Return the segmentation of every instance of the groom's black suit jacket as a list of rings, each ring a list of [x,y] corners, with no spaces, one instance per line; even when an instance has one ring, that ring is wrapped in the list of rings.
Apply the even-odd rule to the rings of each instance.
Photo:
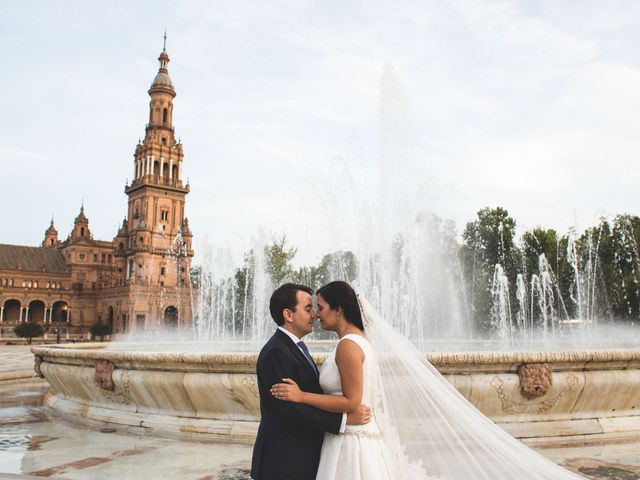
[[[257,363],[257,373],[260,401],[261,419],[253,452],[251,473],[251,477],[256,480],[314,480],[317,472],[324,432],[338,433],[342,422],[342,414],[326,412],[306,405],[279,400],[272,396],[269,389],[284,378],[292,378],[299,386],[305,392],[322,393],[316,373],[306,358],[290,337],[278,329],[261,350]]]

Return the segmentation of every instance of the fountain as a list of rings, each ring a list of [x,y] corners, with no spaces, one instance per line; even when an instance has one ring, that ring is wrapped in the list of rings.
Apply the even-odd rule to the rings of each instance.
[[[560,445],[624,441],[640,438],[640,352],[629,335],[620,348],[594,348],[598,341],[611,336],[597,325],[598,240],[591,234],[581,256],[576,239],[569,237],[566,257],[574,280],[570,292],[561,291],[558,273],[553,271],[545,255],[539,255],[537,271],[508,276],[506,245],[502,223],[499,227],[500,260],[487,267],[483,285],[491,300],[487,333],[473,325],[473,297],[479,285],[466,285],[453,229],[434,215],[424,214],[394,237],[393,217],[404,210],[404,203],[393,198],[396,187],[391,157],[404,159],[411,154],[405,143],[404,121],[398,121],[404,104],[398,98],[391,73],[383,75],[383,109],[380,183],[374,185],[379,197],[364,194],[360,201],[343,203],[355,206],[360,223],[353,231],[350,255],[339,249],[329,259],[323,282],[342,277],[352,282],[403,334],[412,339],[428,358],[469,401],[513,435],[532,445]],[[143,344],[60,346],[33,347],[36,371],[52,385],[44,401],[52,410],[83,421],[114,424],[138,431],[225,442],[253,443],[259,419],[259,405],[255,374],[256,351],[273,329],[266,306],[275,281],[269,271],[266,234],[261,233],[248,251],[240,268],[230,268],[231,263],[205,249],[200,254],[203,266],[194,300],[191,337],[198,341]],[[636,287],[640,267],[637,245],[626,238],[626,243]],[[319,364],[325,359],[326,336],[315,331],[315,358]],[[340,238],[343,231],[328,227],[327,236]],[[288,272],[303,281],[310,272]],[[569,294],[573,305],[565,306],[562,294]],[[584,344],[586,329],[593,344]],[[179,264],[179,240],[175,250]],[[402,147],[393,146],[398,136]]]
[[[491,316],[491,322],[493,327],[499,334],[499,338],[503,341],[505,345],[509,345],[513,343],[513,324],[511,314],[511,307],[509,297],[509,291],[508,280],[502,267],[500,264],[496,264],[491,289],[491,297],[492,301]]]
[[[379,256],[365,263],[354,283],[369,293],[397,328],[423,348],[429,361],[472,403],[511,434],[529,444],[545,446],[627,441],[640,438],[640,352],[626,331],[628,347],[611,349],[586,348],[565,318],[557,281],[544,255],[538,258],[539,271],[527,282],[521,274],[516,280],[516,305],[511,305],[509,280],[502,266],[496,264],[490,290],[492,301],[491,320],[496,336],[488,341],[460,336],[446,343],[465,323],[461,313],[459,322],[441,325],[447,310],[463,312],[464,302],[450,292],[461,290],[456,262],[446,262],[447,245],[438,234],[440,224],[432,217],[422,217],[397,240],[387,258]],[[146,344],[101,344],[64,347],[51,346],[35,347],[36,371],[52,385],[44,402],[55,411],[77,419],[104,424],[114,424],[134,431],[224,442],[253,443],[259,419],[259,406],[255,372],[256,352],[272,328],[266,308],[272,286],[263,242],[256,241],[241,270],[244,276],[215,278],[209,269],[202,274],[193,329],[199,341]],[[331,343],[316,333],[314,347],[316,361],[321,364]],[[339,256],[329,263],[335,271],[328,275],[344,275],[348,270]],[[593,339],[611,339],[611,333],[589,325]],[[380,284],[383,277],[392,294],[383,302]],[[420,297],[420,285],[428,292]],[[203,257],[216,258],[209,251]],[[587,326],[580,323],[578,334]]]
[[[36,371],[50,383],[51,389],[44,400],[47,406],[72,418],[121,426],[135,431],[227,442],[252,443],[260,416],[255,371],[256,353],[189,353],[180,350],[166,351],[109,350],[102,344],[67,347],[40,346],[31,348],[36,357]],[[640,350],[624,350],[432,353],[426,356],[464,396],[511,434],[531,444],[542,445],[620,441],[640,438]],[[527,390],[527,385],[544,383],[544,365],[552,371],[552,385],[542,390]],[[322,363],[325,354],[315,354],[318,363]]]

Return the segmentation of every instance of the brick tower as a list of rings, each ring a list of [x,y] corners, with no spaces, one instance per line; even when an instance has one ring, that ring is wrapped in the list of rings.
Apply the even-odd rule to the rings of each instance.
[[[132,183],[124,188],[128,198],[128,213],[115,239],[116,261],[125,283],[129,285],[129,318],[133,322],[127,330],[136,332],[153,330],[161,324],[167,327],[186,326],[191,320],[189,296],[190,286],[189,271],[193,255],[192,236],[185,213],[185,201],[190,185],[183,183],[182,168],[184,155],[182,145],[176,139],[173,124],[173,103],[176,93],[168,72],[169,57],[167,52],[165,34],[165,45],[159,57],[160,68],[148,92],[150,99],[149,118],[143,142],[137,144],[134,155],[134,175]]]

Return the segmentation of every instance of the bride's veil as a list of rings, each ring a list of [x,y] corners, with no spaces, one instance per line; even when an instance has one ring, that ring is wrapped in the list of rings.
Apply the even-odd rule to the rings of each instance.
[[[375,353],[379,380],[373,407],[376,419],[393,456],[398,459],[403,479],[443,478],[450,480],[469,480],[576,479],[581,477],[564,469],[530,449],[509,435],[480,412],[455,390],[412,344],[379,315],[362,296],[358,295],[365,331]]]

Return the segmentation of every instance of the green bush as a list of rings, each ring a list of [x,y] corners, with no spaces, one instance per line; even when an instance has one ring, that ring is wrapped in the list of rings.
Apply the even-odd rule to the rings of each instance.
[[[99,336],[102,340],[106,336],[112,334],[112,329],[110,325],[101,323],[97,323],[90,327],[92,328],[90,330],[93,339]]]
[[[27,338],[28,344],[31,344],[34,337],[39,337],[43,335],[44,331],[42,326],[33,322],[26,322],[18,325],[13,329],[16,336],[23,338]]]

